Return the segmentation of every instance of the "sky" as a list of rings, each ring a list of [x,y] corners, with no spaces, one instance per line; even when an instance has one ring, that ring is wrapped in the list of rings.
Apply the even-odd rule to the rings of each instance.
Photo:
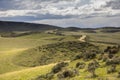
[[[59,26],[64,27],[80,27],[84,28],[103,27],[111,26],[120,27],[120,0],[0,0],[0,20],[6,21],[10,21],[27,22],[34,23],[47,24]]]

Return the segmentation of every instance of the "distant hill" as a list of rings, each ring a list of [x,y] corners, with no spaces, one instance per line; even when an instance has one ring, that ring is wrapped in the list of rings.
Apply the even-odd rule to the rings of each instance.
[[[108,33],[120,32],[120,27],[102,27],[97,29],[101,31],[99,32]]]
[[[96,33],[96,30],[99,30],[101,32],[106,33],[119,32],[120,32],[120,27],[107,27],[93,28],[84,28],[72,27],[68,27],[63,29],[65,30],[63,31],[80,31],[88,33]]]
[[[84,28],[74,27],[70,27],[64,28],[56,26],[44,24],[30,23],[23,22],[19,22],[5,21],[0,21],[0,32],[5,32],[20,31],[30,31],[31,32],[38,31],[53,30],[57,29],[63,31],[79,31],[79,30],[90,33],[95,33],[96,31],[94,30],[100,30],[102,32],[109,32],[107,33],[116,32],[120,32],[120,27],[108,27],[94,28]]]
[[[56,29],[60,29],[60,27],[50,25],[42,24],[28,23],[22,22],[18,22],[4,21],[0,21],[0,32],[4,32],[15,31],[38,31],[49,30]]]

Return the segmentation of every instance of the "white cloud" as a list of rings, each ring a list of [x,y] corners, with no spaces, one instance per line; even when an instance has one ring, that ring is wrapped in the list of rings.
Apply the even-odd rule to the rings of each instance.
[[[15,1],[19,8],[23,10],[14,10],[0,11],[0,17],[16,16],[35,16],[35,14],[48,14],[55,15],[68,16],[66,15],[78,16],[80,17],[84,15],[85,16],[92,16],[90,15],[98,16],[102,16],[100,15],[104,16],[108,15],[109,16],[116,15],[120,14],[120,10],[113,10],[112,8],[108,7],[102,7],[105,6],[107,2],[112,1],[110,0],[87,0],[91,3],[85,4],[83,6],[83,0],[48,0],[50,1],[46,0],[45,1],[41,0],[27,0],[23,1],[19,0],[17,0]],[[27,14],[30,13],[32,14]]]
[[[35,18],[40,19],[40,24],[41,22],[45,23],[49,23],[57,25],[57,24],[68,25],[85,24],[85,20],[83,22],[79,23],[78,21],[85,19],[88,20],[89,18],[91,22],[92,21],[96,23],[95,20],[96,19],[101,19],[101,20],[102,23],[106,20],[105,22],[107,22],[107,21],[112,23],[112,20],[118,19],[120,20],[120,18],[116,18],[120,16],[120,8],[119,10],[120,1],[116,0],[6,0],[8,5],[5,5],[5,0],[1,0],[4,1],[0,3],[0,19],[3,18],[11,17],[26,16],[32,16],[33,19],[33,16],[35,21]],[[38,20],[34,22],[39,22]],[[86,25],[90,25],[92,24],[88,24]],[[116,23],[118,25],[115,21],[114,24]],[[110,17],[109,19],[108,19],[108,17]],[[41,20],[44,19],[46,20]],[[102,18],[100,18],[101,16]],[[115,19],[114,18],[115,16]],[[110,22],[109,20],[110,19]],[[87,21],[86,22],[87,24]],[[73,22],[75,23],[72,23]]]
[[[58,20],[54,19],[38,20],[32,22],[37,23],[41,23],[42,25],[42,23],[46,24],[57,25],[58,26],[69,27],[73,26],[71,27],[81,27],[85,28],[86,26],[86,28],[97,27],[112,26],[114,26],[119,27],[119,23],[120,17],[92,17],[94,18],[89,18],[85,19],[77,18],[66,19],[62,19]]]
[[[9,17],[22,16],[36,16],[32,14],[28,14],[30,13],[37,13],[39,11],[35,10],[8,10],[6,11],[0,11],[0,17]]]

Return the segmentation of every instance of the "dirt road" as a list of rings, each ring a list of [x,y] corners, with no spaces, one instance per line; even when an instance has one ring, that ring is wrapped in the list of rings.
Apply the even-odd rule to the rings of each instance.
[[[80,39],[77,39],[82,42],[86,42],[86,38],[87,36],[86,35],[82,35],[82,37],[80,37]]]

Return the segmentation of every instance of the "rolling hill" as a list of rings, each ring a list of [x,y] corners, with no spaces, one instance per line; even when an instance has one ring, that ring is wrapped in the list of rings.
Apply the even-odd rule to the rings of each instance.
[[[50,25],[42,24],[28,23],[22,22],[18,22],[4,21],[0,21],[0,32],[4,32],[17,31],[38,31],[49,30],[56,29],[60,29],[60,27]]]
[[[40,31],[53,30],[57,29],[63,31],[79,31],[79,30],[87,32],[93,32],[93,34],[96,30],[100,30],[102,32],[120,32],[120,27],[105,27],[101,26],[100,28],[86,28],[72,27],[68,27],[64,28],[52,25],[43,24],[31,23],[23,22],[19,22],[5,21],[0,21],[0,32],[5,32],[20,31],[30,31],[31,32]]]
[[[48,25],[42,24],[27,23],[21,22],[16,22],[0,21],[0,36],[3,32],[4,36],[6,34],[13,37],[0,37],[0,80],[58,80],[58,76],[59,75],[63,74],[59,77],[66,77],[62,79],[60,80],[119,80],[118,73],[119,75],[120,69],[120,64],[116,64],[116,71],[112,73],[107,73],[108,69],[111,68],[111,65],[106,65],[107,61],[106,59],[106,62],[104,57],[105,57],[110,53],[108,52],[104,52],[105,49],[109,46],[115,48],[117,48],[114,46],[120,45],[120,28],[118,27],[113,27],[93,28],[80,28],[72,27],[62,28],[55,26]],[[98,77],[92,78],[89,77],[91,74],[87,69],[88,64],[95,60],[100,64],[98,68],[96,68],[95,72],[97,76]],[[56,69],[56,64],[58,64],[62,61],[69,62],[67,63],[69,64],[61,69],[58,65],[57,68],[62,70],[61,71],[53,75],[53,73],[49,73],[54,69]],[[108,60],[112,58],[110,57],[113,56],[117,59],[120,60],[120,59],[116,57],[118,56],[119,58],[120,52],[119,50],[117,53],[108,56]],[[87,42],[80,42],[80,38],[85,35],[89,38]],[[51,32],[55,30],[59,32],[64,35],[59,35]],[[76,71],[80,74],[74,76],[73,70],[78,70]],[[81,63],[84,64],[84,68],[80,69],[81,67]],[[66,72],[72,74],[70,74],[66,76]],[[16,36],[15,34],[20,34],[20,36]],[[80,67],[76,69],[76,65]],[[47,78],[52,78],[53,79],[49,79]],[[72,77],[71,76],[73,73]]]

